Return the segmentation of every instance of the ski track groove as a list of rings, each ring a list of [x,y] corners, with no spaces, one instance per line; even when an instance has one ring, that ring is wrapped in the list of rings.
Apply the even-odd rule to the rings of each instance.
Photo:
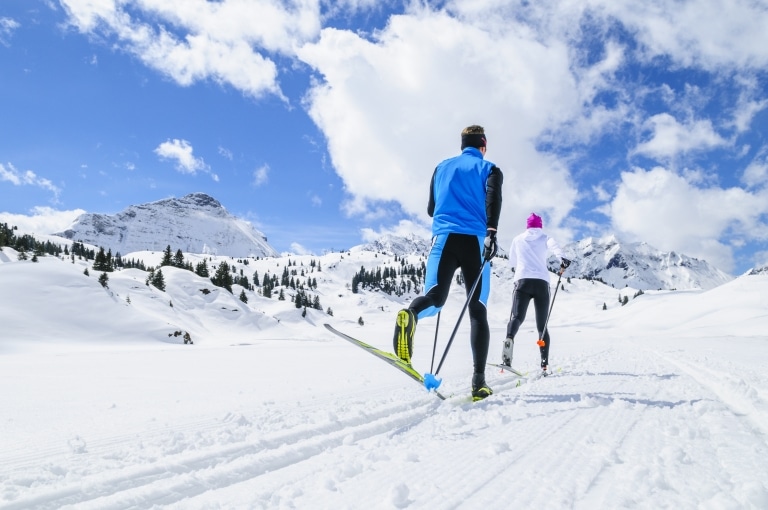
[[[440,401],[430,396],[420,402],[399,402],[394,405],[383,405],[364,415],[355,415],[310,428],[299,426],[252,441],[224,447],[219,446],[179,458],[152,462],[146,467],[131,465],[108,469],[106,473],[96,470],[53,490],[48,485],[43,493],[28,495],[14,501],[0,503],[0,509],[6,510],[66,508],[71,505],[79,509],[94,508],[145,508],[157,504],[168,505],[210,490],[215,490],[308,460],[331,448],[336,448],[351,439],[355,441],[379,435],[391,434],[393,429],[407,429],[427,418]],[[94,458],[89,452],[82,461],[87,463]],[[186,428],[197,432],[193,424],[188,424]],[[215,424],[206,424],[205,428],[215,428]]]
[[[764,434],[763,441],[768,437],[768,403],[762,394],[764,390],[748,383],[742,378],[732,373],[713,369],[700,362],[677,360],[664,355],[658,354],[700,385],[718,397],[719,401],[735,415],[743,417],[751,423],[753,428]]]

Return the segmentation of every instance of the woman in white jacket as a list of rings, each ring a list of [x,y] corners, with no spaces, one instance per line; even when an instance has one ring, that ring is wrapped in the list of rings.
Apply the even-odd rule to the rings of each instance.
[[[513,301],[510,319],[507,326],[507,332],[502,351],[502,365],[511,366],[513,356],[514,338],[524,320],[529,303],[533,299],[539,339],[543,339],[544,345],[540,346],[542,371],[547,371],[550,340],[549,331],[545,331],[546,320],[549,309],[550,289],[549,274],[546,263],[549,251],[561,259],[561,269],[567,268],[571,261],[563,257],[563,253],[557,242],[542,231],[542,218],[533,212],[527,219],[527,229],[513,239],[509,253],[509,266],[515,268]]]

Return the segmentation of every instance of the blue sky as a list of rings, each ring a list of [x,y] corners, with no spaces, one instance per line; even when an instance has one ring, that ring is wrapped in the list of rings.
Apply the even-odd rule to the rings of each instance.
[[[489,136],[488,158],[503,169],[505,177],[500,239],[506,246],[532,210],[544,216],[546,229],[562,243],[606,234],[701,258],[734,275],[768,262],[768,4],[744,0],[648,1],[599,0],[538,2],[487,0],[427,1],[321,0],[3,0],[0,4],[0,218],[41,231],[59,228],[81,211],[114,214],[131,205],[202,191],[216,197],[231,213],[251,221],[279,251],[308,252],[348,248],[383,233],[427,232],[426,200],[431,173],[438,161],[458,153],[460,129],[470,124],[483,124]]]

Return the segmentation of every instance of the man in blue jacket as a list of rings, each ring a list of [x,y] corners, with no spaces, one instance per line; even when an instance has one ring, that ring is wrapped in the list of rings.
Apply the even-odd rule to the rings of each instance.
[[[427,213],[433,218],[432,230],[433,242],[426,268],[425,283],[425,294],[414,299],[407,309],[398,311],[393,343],[395,352],[405,363],[410,363],[413,350],[413,337],[418,320],[437,314],[446,302],[455,271],[460,268],[462,272],[467,294],[483,269],[482,278],[468,304],[471,329],[470,339],[473,355],[474,372],[472,380],[472,393],[474,401],[483,399],[493,393],[485,381],[485,368],[488,354],[490,338],[486,307],[490,288],[490,264],[483,264],[494,257],[497,251],[496,233],[501,209],[503,175],[498,167],[484,158],[488,141],[482,126],[472,125],[461,132],[461,154],[443,161],[436,168],[432,176]]]

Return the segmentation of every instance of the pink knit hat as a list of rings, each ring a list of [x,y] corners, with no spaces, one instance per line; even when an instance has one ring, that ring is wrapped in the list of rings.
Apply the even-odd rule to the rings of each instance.
[[[527,228],[542,228],[542,218],[534,213],[530,213],[532,214],[527,218]]]

